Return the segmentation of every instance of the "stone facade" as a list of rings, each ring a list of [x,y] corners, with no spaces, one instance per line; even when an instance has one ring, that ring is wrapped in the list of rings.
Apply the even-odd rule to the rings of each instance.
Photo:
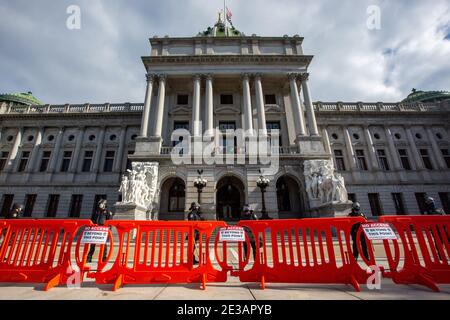
[[[95,197],[107,197],[110,207],[117,202],[128,212],[137,210],[135,206],[125,205],[120,196],[121,177],[134,165],[144,162],[158,164],[156,181],[157,190],[152,206],[144,216],[148,219],[184,219],[190,203],[197,200],[198,194],[194,184],[200,170],[207,183],[201,194],[202,209],[209,219],[233,219],[246,202],[259,213],[261,209],[261,192],[255,181],[261,176],[259,164],[223,164],[207,165],[203,163],[178,165],[172,162],[170,154],[173,149],[171,134],[176,128],[184,128],[195,138],[214,128],[256,129],[270,134],[273,129],[280,129],[279,168],[275,173],[265,175],[270,181],[265,194],[266,207],[270,216],[284,218],[322,216],[320,209],[324,204],[308,197],[305,164],[311,161],[327,161],[332,165],[333,177],[343,177],[349,197],[358,200],[367,214],[420,213],[419,202],[424,193],[433,196],[439,206],[448,206],[450,194],[450,109],[449,100],[436,103],[375,103],[311,102],[308,68],[313,56],[303,55],[302,37],[258,37],[254,36],[220,37],[197,36],[190,38],[151,38],[151,56],[142,58],[147,72],[147,86],[144,103],[28,106],[14,103],[2,103],[0,109],[0,183],[1,207],[3,211],[13,202],[22,202],[32,213],[32,217],[42,218],[56,211],[56,218],[66,218],[72,215],[87,218],[92,212]],[[244,159],[248,151],[244,148]]]

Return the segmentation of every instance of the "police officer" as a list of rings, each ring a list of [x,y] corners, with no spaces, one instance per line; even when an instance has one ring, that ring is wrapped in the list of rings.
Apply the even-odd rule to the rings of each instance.
[[[437,208],[435,201],[432,197],[428,196],[425,201],[425,214],[430,215],[444,215],[444,214],[443,210]]]
[[[190,207],[189,210],[190,210],[187,217],[189,222],[190,221],[199,221],[204,220],[201,216],[200,206],[196,202],[192,202]],[[193,264],[197,264],[199,263],[197,259],[195,254],[196,244],[199,240],[199,231],[195,229],[194,230],[194,234],[193,255]]]
[[[5,217],[7,219],[19,219],[22,211],[23,210],[23,206],[22,205],[18,203],[14,203],[11,210],[8,213]]]
[[[112,220],[114,214],[107,208],[107,203],[106,199],[101,199],[98,203],[97,208],[91,217],[91,221],[95,224],[99,226],[103,226],[107,220]],[[95,251],[96,244],[92,244],[91,243],[89,252],[87,258],[87,262],[92,262],[92,257]],[[107,254],[107,245],[105,244],[102,261],[104,262],[106,260]]]
[[[258,220],[258,218],[251,207],[247,204],[245,204],[243,208],[243,213],[241,219],[244,220]],[[245,227],[243,227],[246,233],[249,238],[251,247],[252,247],[253,257],[255,261],[256,258],[256,243],[255,238],[253,234],[250,229],[250,228],[243,226]],[[243,244],[244,254],[245,258],[247,256],[248,246],[246,240]]]
[[[358,259],[359,255],[357,244],[357,234],[359,229],[361,225],[361,223],[357,223],[352,226],[351,233],[352,240],[353,244],[353,255],[356,261]],[[358,202],[354,202],[352,206],[352,209],[350,214],[348,215],[351,217],[362,217],[365,219],[367,219],[365,215],[360,209],[360,205]],[[366,241],[365,237],[363,233],[362,232],[360,238],[361,242],[361,246],[363,251],[363,255],[368,259],[369,259],[369,255],[368,254]]]

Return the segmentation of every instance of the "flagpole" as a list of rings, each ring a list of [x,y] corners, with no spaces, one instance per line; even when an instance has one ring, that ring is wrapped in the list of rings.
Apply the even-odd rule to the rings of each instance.
[[[225,30],[225,34],[226,32],[227,21],[225,7],[226,9],[226,0],[224,0],[223,16],[224,20]]]

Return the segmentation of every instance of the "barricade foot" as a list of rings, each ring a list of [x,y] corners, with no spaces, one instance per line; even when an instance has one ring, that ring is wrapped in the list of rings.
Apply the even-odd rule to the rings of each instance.
[[[264,290],[265,288],[265,279],[264,274],[261,278],[261,289]]]
[[[440,292],[440,290],[436,283],[434,281],[422,274],[419,274],[417,275],[418,279],[418,283],[423,285],[429,288],[435,292]]]
[[[201,288],[202,290],[206,290],[206,274],[202,274],[202,283]]]
[[[354,288],[356,292],[360,292],[361,291],[360,286],[356,278],[352,275],[350,277],[350,283]]]
[[[58,285],[60,281],[60,274],[58,274],[55,276],[47,282],[44,288],[44,291],[47,291],[52,288]]]
[[[121,273],[114,282],[113,289],[111,290],[115,291],[120,288],[123,284],[123,276]]]

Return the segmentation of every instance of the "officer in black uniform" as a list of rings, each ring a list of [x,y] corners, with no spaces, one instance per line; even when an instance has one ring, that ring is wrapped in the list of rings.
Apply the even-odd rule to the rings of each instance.
[[[107,208],[107,203],[106,199],[101,199],[98,203],[97,208],[91,217],[91,221],[95,224],[99,226],[103,226],[107,220],[112,220],[114,214]],[[92,257],[95,251],[96,244],[92,244],[91,243],[89,252],[87,258],[87,262],[92,262]],[[105,244],[102,261],[105,261],[107,256],[107,245]]]
[[[352,240],[353,244],[353,255],[356,261],[358,259],[359,255],[357,244],[357,234],[359,229],[361,225],[361,223],[357,223],[352,226],[351,233]],[[367,218],[363,212],[362,213],[360,209],[360,205],[358,202],[354,202],[352,206],[352,210],[350,214],[348,215],[351,217],[363,217],[364,219],[368,219]],[[366,240],[364,235],[362,232],[360,238],[361,242],[361,246],[363,251],[363,255],[368,259],[369,259]]]
[[[189,211],[187,218],[188,218],[188,221],[200,221],[204,220],[201,216],[200,206],[196,202],[192,202]],[[195,255],[196,244],[199,240],[199,231],[195,229],[194,232],[193,256],[193,264],[197,264],[199,263]]]
[[[242,213],[243,213],[241,219],[244,220],[258,220],[258,218],[251,207],[247,204],[245,204]],[[252,248],[253,256],[254,260],[256,260],[256,243],[255,238],[253,234],[250,229],[250,228],[244,226],[244,229],[246,233],[249,238],[250,244]],[[247,256],[248,246],[246,240],[243,244],[244,254],[245,258]]]
[[[23,207],[22,205],[18,203],[14,203],[11,209],[5,217],[7,219],[19,219],[23,209]]]

